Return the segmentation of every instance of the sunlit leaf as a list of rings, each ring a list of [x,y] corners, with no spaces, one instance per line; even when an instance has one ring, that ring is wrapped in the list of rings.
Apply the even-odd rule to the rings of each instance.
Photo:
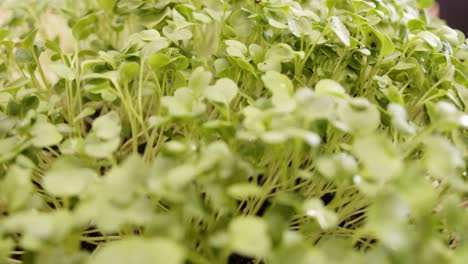
[[[319,95],[322,95],[327,94],[342,97],[346,95],[346,93],[344,89],[340,84],[335,81],[327,79],[323,79],[325,80],[321,80],[316,84],[315,88],[315,92]]]
[[[273,95],[272,100],[273,103],[278,110],[288,112],[294,110],[296,104],[292,97],[293,93],[293,85],[290,79],[286,76],[282,74],[272,71],[268,71],[263,77],[262,75],[262,80],[267,88],[270,90]]]
[[[164,239],[148,239],[131,238],[111,243],[99,250],[91,259],[89,263],[93,264],[104,263],[126,264],[135,261],[142,264],[162,263],[173,264],[182,264],[185,260],[185,253],[182,247],[170,240]]]
[[[325,208],[323,204],[320,200],[316,199],[311,199],[306,201],[305,201],[302,208],[304,212],[307,216],[315,219],[318,223],[322,229],[326,230],[332,228],[336,225],[338,224],[338,220],[337,215],[333,212]]]
[[[21,240],[21,244],[25,249],[34,250],[39,250],[46,241],[55,241],[63,239],[68,235],[72,227],[71,219],[72,221],[72,216],[70,212],[63,210],[57,210],[52,213],[47,213],[32,211],[26,211],[15,214],[1,223],[2,229],[12,232],[21,232],[24,234]]]
[[[403,133],[410,134],[414,134],[415,132],[415,128],[410,125],[407,121],[407,115],[406,111],[401,105],[395,104],[391,104],[387,107],[389,112],[392,116],[392,125],[398,130]]]
[[[348,30],[338,17],[334,16],[333,16],[329,18],[330,27],[337,36],[342,43],[346,46],[350,46],[350,34]]]
[[[32,142],[35,146],[40,147],[46,147],[56,145],[62,141],[63,137],[59,131],[58,131],[57,127],[52,124],[44,122],[39,122],[34,125],[31,130],[32,140]]]
[[[149,58],[149,64],[155,69],[159,69],[171,63],[171,59],[168,55],[160,53],[156,53]]]
[[[97,174],[92,170],[84,167],[79,161],[68,158],[63,158],[56,161],[44,176],[43,183],[45,190],[55,196],[70,196],[77,195],[83,192],[88,184],[89,184],[97,178]]]
[[[236,57],[242,58],[246,58],[247,52],[247,47],[242,43],[238,41],[234,40],[226,40],[225,42],[227,46],[226,52],[231,56]]]
[[[228,194],[234,198],[236,199],[243,200],[251,197],[255,197],[262,194],[262,189],[258,186],[252,184],[242,183],[238,183],[240,184],[235,184],[230,186],[227,190]]]
[[[205,97],[212,101],[221,103],[228,104],[232,101],[237,94],[238,88],[237,89],[237,84],[230,79],[226,78],[222,79],[220,79],[216,81],[216,83],[212,86],[208,86],[203,92]]]
[[[107,140],[103,140],[98,137],[94,134],[90,134],[86,139],[85,152],[89,155],[93,157],[100,158],[108,158],[112,155],[114,151],[116,151],[120,144],[120,138],[114,138]]]
[[[96,16],[94,15],[89,15],[78,20],[72,28],[73,36],[78,40],[83,40],[87,38],[95,31],[96,27]]]
[[[398,155],[398,153],[394,146],[390,143],[388,139],[378,136],[370,136],[360,137],[356,138],[353,144],[353,151],[362,164],[364,165],[366,176],[371,178],[379,182],[384,182],[396,176],[400,171],[403,165],[401,159]]]
[[[256,217],[248,216],[238,217],[232,220],[229,226],[230,244],[234,252],[247,256],[254,257],[263,257],[268,256],[272,246],[270,239],[267,232],[267,224],[261,219]]]
[[[198,95],[199,95],[204,89],[208,87],[211,82],[212,78],[212,74],[201,67],[198,67],[198,68],[194,70],[189,80],[189,88],[193,90],[197,96]]]
[[[462,157],[461,153],[446,139],[442,137],[438,136],[432,136],[434,137],[429,137],[426,141],[425,163],[430,173],[435,176],[440,178],[453,177],[457,175],[457,170],[462,167],[465,166],[465,162]]]
[[[95,132],[97,137],[104,140],[111,139],[113,139],[119,136],[121,129],[120,120],[119,115],[115,112],[110,112],[106,114],[105,114],[94,120],[92,128],[92,131]]]
[[[98,0],[98,2],[101,8],[103,8],[105,10],[110,10],[115,6],[116,2],[115,0]]]
[[[166,96],[162,98],[161,104],[167,108],[170,115],[179,117],[195,115],[199,114],[205,110],[205,106],[203,103],[196,101],[195,96],[193,90],[188,88],[184,87],[176,90],[173,96]]]
[[[65,65],[63,64],[52,64],[48,67],[50,67],[53,72],[54,72],[60,77],[70,81],[74,80],[76,77],[76,75],[74,71]]]
[[[355,133],[367,134],[373,132],[379,127],[380,123],[380,114],[378,109],[374,105],[370,103],[366,100],[362,98],[355,98],[348,102],[339,102],[337,110],[337,115],[342,123],[346,126],[346,130],[350,130]]]

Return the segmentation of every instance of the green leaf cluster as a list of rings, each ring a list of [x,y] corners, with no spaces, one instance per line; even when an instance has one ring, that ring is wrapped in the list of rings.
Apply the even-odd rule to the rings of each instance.
[[[468,42],[463,34],[427,13],[431,0],[272,0],[264,1],[242,0],[99,0],[67,1],[29,0],[0,2],[0,263],[61,264],[129,263],[194,264],[227,263],[303,264],[314,263],[422,263],[435,264],[468,263]]]

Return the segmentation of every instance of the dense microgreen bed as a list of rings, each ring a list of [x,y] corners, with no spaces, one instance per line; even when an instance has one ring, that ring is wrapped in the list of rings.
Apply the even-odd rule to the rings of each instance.
[[[468,263],[467,158],[468,46],[462,33],[427,15],[432,0],[272,0],[268,1],[190,0],[27,0],[2,2],[0,25],[0,263],[87,263],[192,264],[250,263],[295,264],[318,263]]]

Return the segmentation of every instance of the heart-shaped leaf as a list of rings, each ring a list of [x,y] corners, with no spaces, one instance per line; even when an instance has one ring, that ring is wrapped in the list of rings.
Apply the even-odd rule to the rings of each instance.
[[[209,86],[205,89],[204,90],[204,96],[208,99],[215,102],[223,103],[227,105],[234,99],[237,94],[238,90],[237,84],[233,81],[232,80],[227,78],[223,78],[216,81],[216,82],[213,86]]]

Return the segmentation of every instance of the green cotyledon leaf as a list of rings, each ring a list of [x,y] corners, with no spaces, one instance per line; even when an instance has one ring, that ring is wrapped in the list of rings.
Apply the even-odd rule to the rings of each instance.
[[[346,46],[350,46],[350,33],[349,31],[339,18],[335,16],[331,16],[329,19],[330,27],[342,43]]]
[[[171,57],[168,55],[161,53],[158,53],[151,55],[149,59],[149,63],[153,69],[160,69],[171,63]]]
[[[272,245],[267,231],[267,223],[261,218],[250,216],[245,216],[241,217],[237,217],[231,221],[229,227],[230,245],[233,251],[246,256],[255,257],[264,257],[269,255]]]
[[[106,263],[123,264],[135,262],[142,264],[162,263],[171,264],[183,264],[185,261],[185,256],[186,254],[183,248],[175,242],[164,238],[145,239],[141,238],[130,238],[119,241],[112,242],[100,249],[91,259],[89,263],[92,264]]]
[[[161,102],[162,106],[166,107],[168,111],[170,116],[178,117],[191,116],[200,114],[205,111],[206,105],[198,100],[197,99],[193,90],[186,87],[183,87],[176,90],[173,96],[166,96],[161,98]]]
[[[362,31],[364,35],[365,40],[369,46],[372,50],[376,50],[379,56],[383,57],[387,56],[391,54],[395,51],[395,47],[391,38],[387,35],[378,30],[372,26],[368,25],[366,25],[362,27]]]
[[[50,67],[53,72],[54,72],[60,77],[70,81],[74,80],[76,77],[76,73],[69,67],[63,64],[52,64],[48,67]]]
[[[61,133],[58,130],[56,126],[50,123],[44,122],[39,122],[34,125],[31,130],[32,140],[32,144],[38,147],[46,147],[56,145],[60,143],[62,141],[63,137]]]
[[[77,195],[83,192],[88,185],[97,179],[97,173],[91,169],[85,167],[79,162],[81,161],[71,158],[64,157],[54,162],[54,163],[44,176],[43,181],[44,190],[55,196],[70,196]]]
[[[294,87],[291,81],[287,76],[277,72],[273,71],[269,71],[264,75],[262,76],[262,80],[268,90],[270,90],[272,94],[272,100],[273,104],[277,109],[279,111],[283,111],[288,112],[294,110],[296,106],[296,103],[293,98],[293,91]]]
[[[208,71],[201,67],[197,67],[192,73],[189,80],[188,84],[189,88],[193,91],[196,96],[200,95],[200,94],[204,89],[208,87],[212,80],[212,73]]]
[[[352,148],[353,152],[363,165],[365,169],[366,176],[378,182],[385,182],[393,178],[401,171],[403,164],[401,158],[398,154],[398,152],[388,139],[380,135],[371,135],[363,137],[359,137],[354,140]]]
[[[346,92],[344,88],[337,82],[333,80],[327,79],[323,79],[318,82],[315,87],[315,91],[317,95],[331,95],[340,97],[344,97],[346,96]]]
[[[215,84],[206,88],[203,93],[206,98],[215,102],[223,103],[227,105],[232,101],[237,94],[238,90],[237,84],[233,81],[232,80],[227,78],[225,78],[217,80]]]
[[[99,6],[105,10],[111,10],[116,5],[117,1],[115,0],[99,0],[97,1],[99,5]]]
[[[227,54],[233,57],[237,57],[245,59],[248,51],[246,46],[242,43],[238,41],[234,40],[226,40],[225,43],[227,46],[226,50]]]
[[[405,109],[400,105],[398,104],[392,103],[388,105],[388,110],[392,117],[392,126],[396,129],[403,133],[408,134],[414,134],[416,130],[415,129],[415,128],[408,123],[407,118],[407,113]]]
[[[106,113],[108,114],[103,115],[93,121],[92,131],[97,134],[95,135],[99,138],[106,140],[115,138],[119,136],[121,129],[120,119],[118,113],[113,111],[111,112]]]
[[[96,15],[93,14],[82,18],[76,22],[72,29],[73,36],[78,40],[83,40],[87,38],[93,33],[95,32],[96,28]]]

